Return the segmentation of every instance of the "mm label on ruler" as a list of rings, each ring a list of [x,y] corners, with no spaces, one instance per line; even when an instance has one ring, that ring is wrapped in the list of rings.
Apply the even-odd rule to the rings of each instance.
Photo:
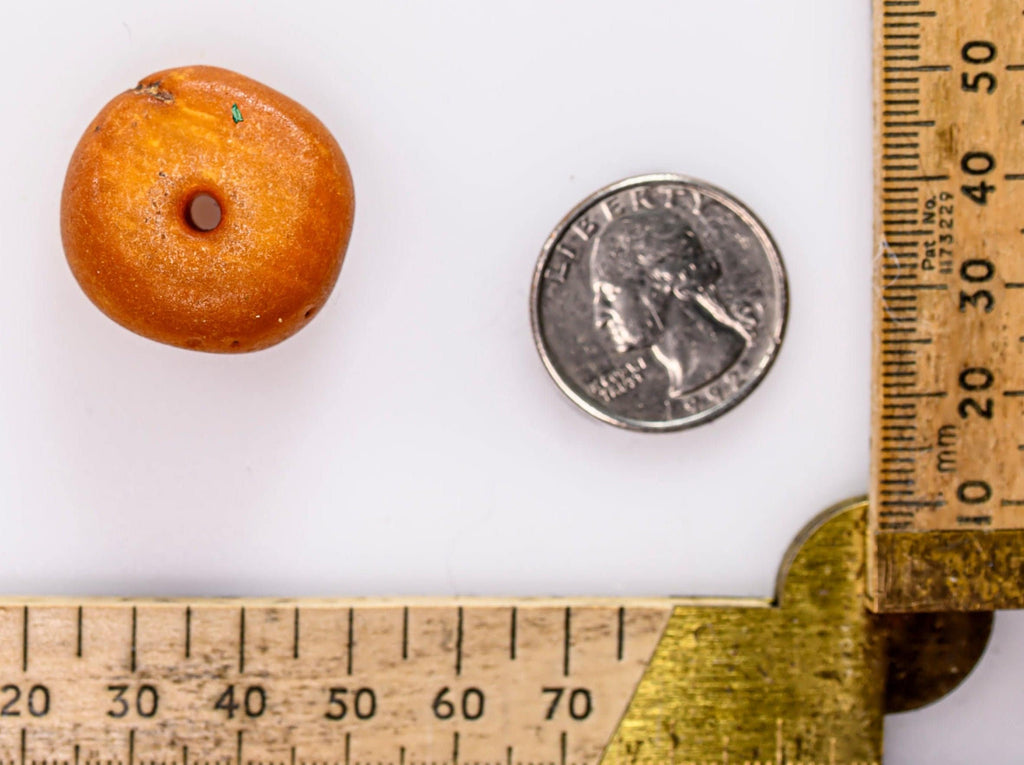
[[[704,763],[843,765],[880,762],[890,639],[883,620],[864,609],[866,506],[856,502],[822,517],[800,537],[783,567],[777,599],[317,601],[0,601],[0,764],[5,765],[560,765]]]
[[[1024,5],[1008,0],[875,0],[876,159],[872,451],[870,597],[874,608],[883,611],[989,610],[1024,606]]]

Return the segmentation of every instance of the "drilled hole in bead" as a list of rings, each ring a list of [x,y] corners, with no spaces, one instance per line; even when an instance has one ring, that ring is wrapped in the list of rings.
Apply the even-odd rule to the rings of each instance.
[[[222,217],[222,210],[220,204],[210,193],[200,192],[191,198],[185,208],[185,219],[189,226],[198,232],[210,232],[220,224]]]

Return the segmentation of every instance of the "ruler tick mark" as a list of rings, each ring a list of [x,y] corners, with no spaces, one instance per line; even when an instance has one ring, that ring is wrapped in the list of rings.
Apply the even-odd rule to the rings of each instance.
[[[135,732],[135,730],[130,728],[128,738],[128,765],[134,765]]]
[[[518,611],[517,607],[511,607],[510,628],[510,660],[515,661],[517,657],[517,619]]]
[[[188,659],[191,655],[191,626],[192,616],[191,607],[187,606],[185,610],[185,658]]]
[[[297,605],[294,610],[293,625],[293,659],[298,659],[300,655],[300,610]]]
[[[402,647],[401,651],[403,660],[408,660],[409,638],[409,607],[403,607],[402,618]]]
[[[925,508],[941,508],[946,506],[945,500],[937,500],[933,501],[929,500],[894,500],[892,501],[884,501],[880,504],[887,507]]]
[[[243,747],[243,731],[239,730],[237,733],[236,748],[236,759],[237,765],[243,765],[242,755]]]
[[[347,731],[345,735],[344,754],[344,761],[345,765],[350,765],[351,749],[351,733]]]
[[[571,606],[566,606],[564,614],[564,634],[563,657],[563,675],[567,678],[570,674],[571,629]]]
[[[625,631],[625,615],[626,611],[625,606],[620,606],[617,615],[617,648],[616,653],[618,661],[623,661],[624,655]]]
[[[82,635],[83,619],[83,607],[80,605],[77,609],[76,624],[76,658],[82,658],[82,647],[83,639]]]
[[[131,634],[130,657],[130,672],[135,673],[137,666],[137,607],[133,606],[131,612]]]
[[[246,617],[246,608],[241,606],[239,618],[239,674],[244,673],[245,669],[245,639]]]
[[[349,607],[347,614],[347,673],[350,677],[353,672],[353,657],[355,644],[354,635],[354,608]]]
[[[29,672],[29,606],[25,606],[22,610],[22,672]]]
[[[455,668],[456,676],[460,676],[462,672],[463,650],[464,628],[464,609],[460,605],[457,610],[456,652],[455,661]]]

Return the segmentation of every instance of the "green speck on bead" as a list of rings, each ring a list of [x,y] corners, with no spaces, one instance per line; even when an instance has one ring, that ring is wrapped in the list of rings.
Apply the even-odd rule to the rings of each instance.
[[[243,117],[241,112],[237,104],[232,104],[231,110],[232,118],[235,124],[237,124],[243,121]]]

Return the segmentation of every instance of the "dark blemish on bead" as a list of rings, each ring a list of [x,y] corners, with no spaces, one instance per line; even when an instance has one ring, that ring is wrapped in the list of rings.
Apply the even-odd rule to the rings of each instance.
[[[157,81],[153,83],[140,82],[132,91],[143,95],[150,96],[164,103],[172,103],[174,100],[173,94],[166,90],[161,88],[161,82]]]

